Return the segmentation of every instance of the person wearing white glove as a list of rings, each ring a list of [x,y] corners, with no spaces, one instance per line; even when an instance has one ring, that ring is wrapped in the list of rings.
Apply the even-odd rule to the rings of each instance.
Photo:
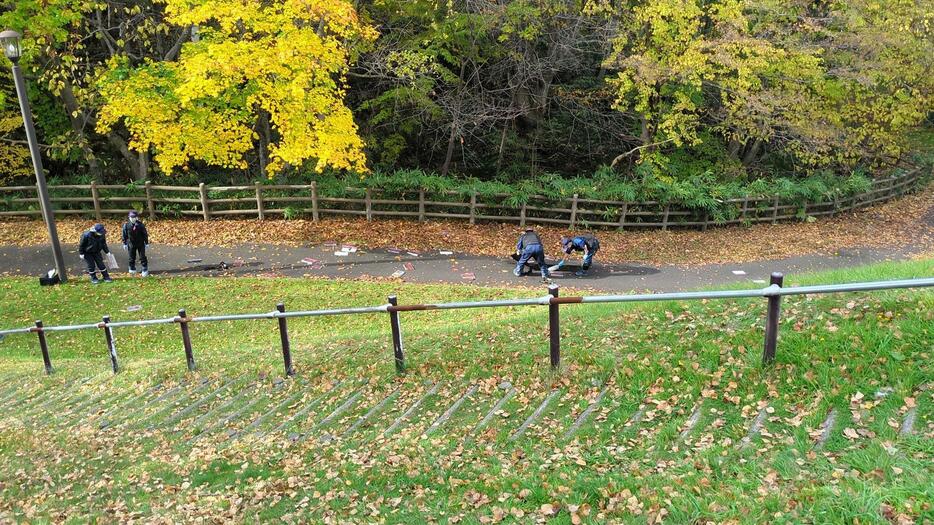
[[[128,251],[129,255],[129,262],[128,266],[130,274],[136,274],[136,260],[138,255],[140,261],[142,270],[141,274],[144,278],[149,275],[148,266],[148,259],[146,255],[146,250],[149,246],[149,242],[148,231],[135,210],[128,213],[128,221],[123,225],[122,232],[122,239],[124,250]]]

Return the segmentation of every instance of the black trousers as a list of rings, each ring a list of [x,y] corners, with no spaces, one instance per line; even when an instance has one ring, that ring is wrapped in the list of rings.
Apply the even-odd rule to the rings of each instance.
[[[135,271],[136,267],[136,260],[138,255],[143,271],[148,271],[148,259],[145,252],[145,244],[141,244],[137,245],[132,243],[128,243],[129,262],[128,266],[130,271]]]
[[[84,258],[87,268],[87,272],[91,277],[95,277],[98,267],[103,277],[108,277],[108,272],[102,256],[101,252],[89,253],[91,252],[85,254]]]

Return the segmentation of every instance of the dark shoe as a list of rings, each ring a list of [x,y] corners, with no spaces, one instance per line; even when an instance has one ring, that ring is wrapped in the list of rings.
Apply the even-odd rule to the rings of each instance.
[[[109,277],[105,277],[103,280],[103,282],[108,283],[112,283],[113,281],[113,279]]]
[[[95,277],[92,277],[90,281],[93,284],[99,284],[100,281]]]

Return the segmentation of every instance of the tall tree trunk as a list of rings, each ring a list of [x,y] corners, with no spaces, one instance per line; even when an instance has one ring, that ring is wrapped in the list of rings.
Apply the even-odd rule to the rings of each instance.
[[[739,153],[742,148],[742,143],[734,139],[730,139],[728,143],[728,147],[727,147],[730,157],[739,159]]]
[[[88,163],[91,174],[96,180],[101,181],[103,173],[102,167],[99,160],[91,147],[86,133],[84,129],[85,123],[83,118],[83,113],[80,109],[71,85],[67,81],[61,91],[61,98],[73,130],[81,139],[80,142],[82,150]]]
[[[135,181],[143,181],[147,180],[149,174],[150,158],[149,151],[141,151],[138,155],[138,160],[137,169],[135,175]]]
[[[458,124],[458,119],[461,113],[461,99],[462,84],[457,89],[457,101],[454,112],[447,148],[445,160],[441,170],[441,175],[446,176],[449,170],[453,155]],[[466,61],[463,61],[460,68],[459,79],[462,83],[466,69]]]
[[[640,128],[640,140],[644,146],[648,145],[652,143],[652,136],[649,124],[647,118],[643,115],[640,114],[639,118]]]
[[[499,146],[498,153],[495,170],[497,174],[500,172],[504,155],[504,150],[505,142],[510,121],[506,121],[503,125],[500,144]]]
[[[74,94],[73,88],[70,82],[66,80],[63,84],[60,96],[71,119],[78,121],[81,125],[77,131],[86,137],[84,130],[85,125],[90,126],[92,130],[95,125],[95,119],[91,116],[86,114],[79,104]],[[121,155],[124,159],[128,168],[134,173],[134,178],[139,177],[139,169],[134,169],[133,166],[138,166],[139,158],[130,151],[125,139],[121,137],[114,131],[110,131],[106,136],[109,142]],[[147,173],[148,171],[148,160],[147,162]]]
[[[762,143],[761,139],[756,139],[753,143],[751,147],[747,150],[742,160],[743,165],[747,166],[753,163],[757,160],[758,154],[761,148]]]
[[[441,169],[441,175],[445,177],[448,173],[452,159],[455,144],[457,121],[455,116],[455,120],[452,122],[450,131],[445,160]]]

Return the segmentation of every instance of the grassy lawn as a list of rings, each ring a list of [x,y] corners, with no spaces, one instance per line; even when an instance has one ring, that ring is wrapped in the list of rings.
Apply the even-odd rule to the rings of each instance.
[[[934,292],[904,291],[785,298],[776,365],[765,370],[760,366],[765,300],[562,306],[563,368],[555,374],[548,369],[547,310],[537,307],[401,314],[409,372],[400,378],[394,372],[387,314],[288,320],[298,376],[283,383],[278,331],[274,321],[195,324],[190,328],[199,371],[187,375],[178,326],[114,329],[123,372],[112,376],[103,334],[99,330],[48,334],[55,375],[44,377],[35,335],[11,335],[0,343],[0,521],[124,521],[139,519],[238,521],[450,523],[759,522],[874,523],[932,521],[934,494]],[[117,320],[168,317],[185,307],[191,315],[268,311],[281,299],[290,310],[379,304],[395,292],[402,303],[535,296],[527,290],[283,279],[185,279],[120,280],[106,287],[77,283],[47,290],[23,279],[0,279],[0,328],[26,326],[41,318],[47,325],[96,321],[103,312]],[[923,260],[786,278],[786,285],[933,276],[934,261]],[[913,418],[913,432],[901,433],[905,420]]]

